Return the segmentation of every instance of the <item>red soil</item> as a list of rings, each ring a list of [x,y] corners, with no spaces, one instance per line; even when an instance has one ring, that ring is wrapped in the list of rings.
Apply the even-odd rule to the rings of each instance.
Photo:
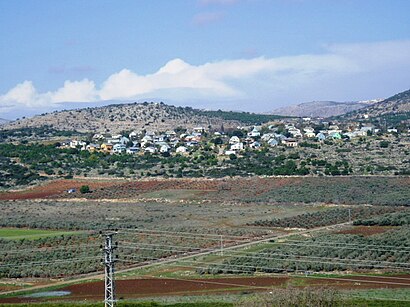
[[[238,278],[192,279],[187,280],[158,278],[122,280],[116,281],[117,298],[131,299],[141,297],[169,295],[182,295],[205,294],[210,292],[215,293],[237,292],[242,290],[251,291],[264,291],[268,290],[272,287],[284,286],[292,279],[301,280],[297,277],[285,277],[260,277]],[[304,278],[305,286],[327,286],[339,289],[367,289],[390,288],[410,288],[409,275],[402,275],[398,276],[351,276],[335,278]],[[72,292],[69,296],[56,298],[56,300],[103,300],[104,286],[103,281],[99,282],[92,282],[68,286],[60,290]],[[38,299],[18,297],[12,298],[4,298],[0,299],[0,303],[34,302],[39,300]]]
[[[78,190],[83,185],[90,185],[91,190],[103,187],[107,187],[112,186],[119,183],[116,181],[81,180],[55,180],[47,183],[43,185],[36,186],[29,189],[20,191],[4,192],[0,193],[0,200],[10,200],[33,199],[37,199],[48,198],[54,196],[65,194],[67,190],[74,188]]]
[[[353,234],[358,235],[369,236],[386,232],[390,230],[394,229],[394,227],[386,226],[354,226],[354,227],[350,229],[342,230],[335,233],[340,234]]]

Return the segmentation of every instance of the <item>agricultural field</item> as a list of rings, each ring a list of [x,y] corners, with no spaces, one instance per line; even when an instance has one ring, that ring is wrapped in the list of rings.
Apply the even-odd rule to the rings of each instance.
[[[20,289],[26,293],[39,291],[46,285],[57,291],[70,294],[52,299],[63,302],[82,300],[100,301],[102,297],[101,231],[115,230],[117,263],[118,295],[122,300],[158,299],[188,295],[198,298],[211,295],[217,303],[222,293],[231,295],[228,303],[235,305],[252,298],[252,293],[287,287],[336,288],[350,300],[354,291],[362,300],[372,299],[356,293],[380,288],[403,289],[409,288],[410,254],[409,210],[407,205],[410,181],[404,177],[303,178],[299,177],[275,178],[260,178],[255,177],[211,180],[202,179],[143,180],[139,181],[76,179],[51,181],[26,190],[11,191],[0,194],[0,243],[3,248],[0,254],[0,292],[6,292]],[[16,293],[0,296],[0,303],[44,302],[51,298],[31,297]],[[90,186],[90,193],[79,193],[82,185]],[[67,189],[76,189],[72,194]]]
[[[301,204],[305,203],[312,204],[318,203],[342,205],[353,205],[358,204],[398,206],[409,205],[410,193],[410,178],[405,176],[401,177],[361,176],[351,176],[349,177],[263,177],[211,179],[147,179],[139,180],[109,179],[55,180],[24,190],[0,192],[0,200],[46,199],[75,199],[79,198],[93,200],[132,200],[141,201],[152,200],[156,201],[160,200],[168,202],[176,201],[225,202],[246,203]],[[79,190],[82,185],[89,185],[91,193],[82,194]],[[66,191],[74,187],[77,191],[71,194]]]
[[[33,229],[13,228],[1,228],[0,231],[0,239],[8,239],[12,240],[23,239],[30,239],[32,240],[44,237],[52,237],[64,235],[69,235],[74,234],[77,232],[63,231],[48,230],[38,229]]]

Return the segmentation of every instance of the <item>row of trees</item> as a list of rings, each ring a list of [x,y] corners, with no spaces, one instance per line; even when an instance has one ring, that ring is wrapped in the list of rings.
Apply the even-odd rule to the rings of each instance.
[[[367,219],[359,219],[353,223],[355,224],[353,225],[375,226],[397,226],[410,225],[410,211],[405,211],[403,212],[399,212],[387,214],[380,216]]]
[[[365,237],[357,235],[335,234],[329,234],[314,238],[296,242],[281,242],[252,255],[235,256],[219,264],[212,265],[196,271],[203,274],[230,274],[262,272],[270,273],[279,272],[305,272],[309,271],[326,272],[347,270],[351,271],[370,270],[374,269],[395,272],[407,271],[410,267],[410,256],[409,252],[403,252],[403,248],[410,248],[410,228],[406,226],[382,234]]]
[[[396,207],[389,207],[385,206],[381,207],[368,207],[357,206],[353,207],[336,208],[310,213],[306,213],[294,216],[278,219],[262,220],[255,221],[252,225],[261,226],[278,227],[301,228],[311,228],[347,222],[351,219],[352,220],[371,217],[391,212],[395,212],[403,209]]]

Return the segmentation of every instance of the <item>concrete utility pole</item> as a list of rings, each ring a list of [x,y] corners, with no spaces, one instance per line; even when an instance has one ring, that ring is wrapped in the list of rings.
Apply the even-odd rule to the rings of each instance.
[[[105,307],[116,307],[115,291],[114,268],[115,261],[114,259],[113,252],[118,247],[113,245],[113,236],[115,232],[103,234],[105,238],[105,245],[103,249],[104,254],[104,258],[103,263],[105,267]]]

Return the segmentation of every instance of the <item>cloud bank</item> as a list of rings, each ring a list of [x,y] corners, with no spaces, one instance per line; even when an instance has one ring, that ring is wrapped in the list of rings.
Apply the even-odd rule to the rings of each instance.
[[[0,96],[0,114],[23,108],[34,109],[41,107],[51,109],[66,102],[82,102],[87,103],[100,101],[117,100],[129,101],[150,97],[160,97],[165,100],[182,101],[186,102],[199,100],[217,102],[222,102],[217,106],[224,108],[223,101],[259,101],[265,103],[259,111],[269,110],[275,106],[273,102],[297,102],[318,99],[332,99],[345,96],[348,101],[352,95],[366,95],[370,98],[378,96],[379,83],[397,81],[401,87],[408,82],[410,75],[410,41],[391,41],[367,44],[349,44],[324,46],[323,53],[271,58],[261,57],[246,59],[225,60],[206,63],[201,65],[192,65],[179,58],[171,60],[152,74],[141,75],[126,68],[109,76],[102,84],[97,85],[91,80],[67,81],[57,90],[40,93],[37,91],[32,81],[24,81]]]

